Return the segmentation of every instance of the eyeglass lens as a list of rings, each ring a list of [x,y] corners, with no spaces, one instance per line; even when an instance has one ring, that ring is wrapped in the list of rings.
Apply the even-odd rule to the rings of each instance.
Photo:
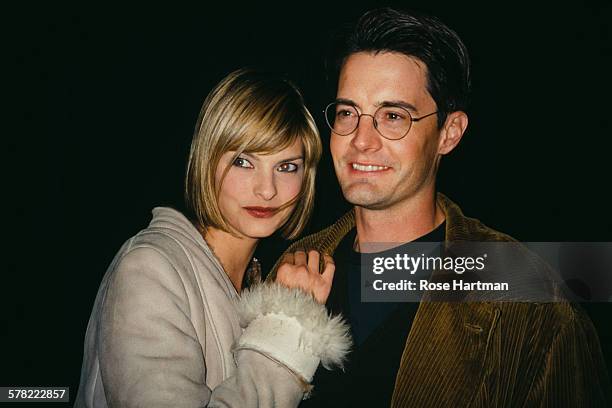
[[[396,106],[380,106],[373,115],[374,126],[381,135],[389,139],[399,139],[406,135],[411,126],[412,120],[408,111],[402,107]],[[345,136],[355,131],[362,116],[373,116],[368,114],[359,114],[356,108],[351,105],[340,103],[333,103],[328,105],[325,112],[327,124],[334,133]]]

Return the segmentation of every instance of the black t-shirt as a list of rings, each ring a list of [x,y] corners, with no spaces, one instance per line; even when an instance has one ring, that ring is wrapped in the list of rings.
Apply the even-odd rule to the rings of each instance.
[[[336,272],[332,289],[327,305],[333,313],[342,313],[350,324],[354,342],[353,351],[349,354],[344,373],[340,370],[328,371],[320,366],[313,380],[314,390],[311,398],[303,402],[301,407],[388,407],[391,401],[397,372],[408,334],[419,304],[415,302],[375,302],[361,302],[361,267],[362,255],[353,249],[357,229],[353,229],[342,240],[335,253]],[[445,237],[445,222],[437,228],[412,242],[443,242]],[[379,256],[388,253],[400,253],[409,243],[394,248],[383,253],[369,254],[367,256]]]

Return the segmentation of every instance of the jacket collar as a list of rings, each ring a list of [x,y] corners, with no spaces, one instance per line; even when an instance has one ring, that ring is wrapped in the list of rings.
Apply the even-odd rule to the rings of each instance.
[[[471,231],[470,224],[473,220],[464,216],[459,206],[453,202],[443,194],[438,192],[436,198],[437,203],[445,214],[446,222],[445,241],[452,241],[476,240]],[[355,228],[355,211],[352,209],[342,216],[334,225],[338,233],[328,235],[321,244],[321,248],[331,249],[331,253],[351,229]]]

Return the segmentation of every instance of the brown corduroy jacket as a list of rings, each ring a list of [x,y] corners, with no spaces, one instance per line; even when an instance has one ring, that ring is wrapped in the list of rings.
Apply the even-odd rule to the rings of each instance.
[[[590,320],[579,307],[564,301],[551,303],[485,302],[421,302],[409,333],[397,373],[391,407],[589,407],[610,406],[610,385],[596,332]],[[458,206],[442,194],[438,194],[437,199],[446,216],[446,241],[514,241],[511,237],[488,228],[476,219],[465,217]],[[293,243],[287,251],[314,249],[332,255],[344,237],[355,225],[354,214],[351,210],[330,227]],[[272,281],[276,275],[277,263],[267,279]]]

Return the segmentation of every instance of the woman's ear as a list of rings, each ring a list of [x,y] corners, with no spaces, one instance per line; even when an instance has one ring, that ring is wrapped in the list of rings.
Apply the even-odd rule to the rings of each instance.
[[[440,137],[438,149],[438,154],[443,155],[450,153],[458,144],[462,137],[468,125],[468,117],[466,113],[462,111],[456,111],[447,115],[445,122],[440,132]]]

